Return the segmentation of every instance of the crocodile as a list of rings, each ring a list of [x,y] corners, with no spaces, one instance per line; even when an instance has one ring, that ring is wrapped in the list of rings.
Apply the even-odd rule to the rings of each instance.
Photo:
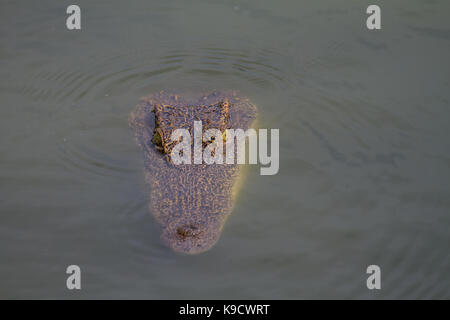
[[[254,125],[257,115],[257,108],[249,99],[241,96],[235,91],[213,91],[208,93],[178,94],[161,91],[144,97],[130,115],[129,122],[135,133],[137,143],[142,150],[144,158],[144,179],[150,188],[149,201],[149,210],[162,227],[161,238],[163,242],[176,252],[188,254],[196,254],[209,250],[218,240],[226,220],[232,211],[242,174],[242,164],[174,164],[171,160],[170,153],[175,143],[170,140],[171,134],[175,129],[186,129],[192,132],[193,122],[201,120],[205,128],[212,128],[221,130],[230,129],[249,129]],[[207,142],[203,141],[203,148]],[[226,136],[221,137],[226,141]]]

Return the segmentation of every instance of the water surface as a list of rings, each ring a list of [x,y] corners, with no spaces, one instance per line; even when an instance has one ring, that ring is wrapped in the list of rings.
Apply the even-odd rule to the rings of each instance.
[[[450,140],[450,63],[450,26],[448,19],[450,4],[446,1],[376,1],[382,7],[382,31],[368,31],[365,25],[367,1],[204,1],[77,1],[82,11],[82,31],[68,31],[65,26],[67,1],[30,1],[26,4],[4,0],[0,6],[0,153],[0,298],[244,298],[248,299],[347,298],[450,298]],[[143,178],[143,159],[128,125],[128,116],[141,96],[164,89],[187,91],[216,89],[237,89],[259,106],[259,127],[280,129],[280,172],[274,176],[259,176],[259,167],[251,166],[236,206],[215,248],[204,254],[189,257],[175,254],[160,243],[160,228],[147,208],[148,190]],[[82,270],[82,291],[72,292],[65,288],[67,265],[78,264]],[[366,270],[373,263],[382,269],[382,289],[376,292],[366,289]]]

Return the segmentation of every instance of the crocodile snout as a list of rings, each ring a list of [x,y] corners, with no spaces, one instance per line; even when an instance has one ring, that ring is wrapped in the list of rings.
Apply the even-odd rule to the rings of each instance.
[[[202,221],[189,221],[189,217],[185,217],[171,223],[164,228],[162,234],[162,240],[174,250],[174,251],[189,254],[193,254],[203,252],[211,248],[216,243],[220,236],[222,226],[224,222],[222,218],[206,218]]]
[[[199,225],[189,224],[187,225],[183,225],[178,227],[177,229],[177,233],[180,237],[184,238],[191,237],[196,237],[200,235],[202,231],[201,232],[201,228]]]

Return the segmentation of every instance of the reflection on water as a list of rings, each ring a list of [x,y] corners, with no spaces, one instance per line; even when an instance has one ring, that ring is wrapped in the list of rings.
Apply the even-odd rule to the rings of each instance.
[[[450,176],[448,66],[450,47],[447,2],[403,1],[382,4],[384,29],[376,33],[365,30],[363,5],[327,1],[306,5],[294,0],[281,4],[265,1],[198,1],[153,2],[141,1],[130,4],[117,1],[79,1],[83,18],[83,29],[77,33],[65,30],[65,6],[46,1],[23,7],[10,0],[0,6],[0,35],[4,44],[0,49],[0,137],[1,158],[0,165],[0,297],[15,298],[73,297],[65,287],[65,268],[70,264],[79,264],[83,273],[83,289],[77,296],[96,298],[449,298],[449,180]],[[190,257],[176,255],[160,243],[160,229],[147,209],[148,186],[144,185],[142,157],[128,125],[128,115],[141,96],[164,89],[189,93],[216,89],[238,89],[258,105],[260,127],[280,129],[280,172],[275,176],[259,176],[257,167],[250,167],[241,195],[217,245],[208,253]],[[372,263],[382,267],[382,291],[367,291],[365,270]]]

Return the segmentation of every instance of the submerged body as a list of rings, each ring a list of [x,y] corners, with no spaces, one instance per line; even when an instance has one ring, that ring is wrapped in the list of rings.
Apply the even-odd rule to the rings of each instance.
[[[159,223],[163,226],[162,238],[174,251],[186,253],[198,253],[208,250],[217,242],[224,224],[233,207],[233,190],[236,186],[239,177],[240,165],[232,164],[184,164],[176,165],[172,163],[169,156],[171,148],[170,134],[174,129],[185,128],[191,130],[193,120],[202,120],[209,128],[226,129],[241,129],[246,130],[251,127],[256,117],[256,107],[247,99],[240,97],[234,92],[214,92],[208,95],[180,96],[161,92],[144,98],[130,116],[130,124],[135,130],[137,141],[144,152],[145,178],[150,187],[149,208]]]

